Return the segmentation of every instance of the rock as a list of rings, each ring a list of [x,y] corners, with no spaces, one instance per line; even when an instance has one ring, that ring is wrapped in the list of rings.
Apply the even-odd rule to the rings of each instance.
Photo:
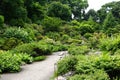
[[[58,76],[58,77],[54,79],[56,80],[68,80],[66,78],[62,76]]]

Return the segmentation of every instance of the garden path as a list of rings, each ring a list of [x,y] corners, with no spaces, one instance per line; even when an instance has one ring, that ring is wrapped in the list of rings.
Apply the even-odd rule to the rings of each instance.
[[[53,76],[54,72],[55,64],[59,59],[67,54],[67,51],[62,51],[60,52],[56,52],[49,56],[48,56],[46,60],[38,62],[34,62],[33,64],[30,64],[22,66],[21,65],[22,71],[18,73],[8,73],[2,74],[0,80],[51,80],[49,79]]]

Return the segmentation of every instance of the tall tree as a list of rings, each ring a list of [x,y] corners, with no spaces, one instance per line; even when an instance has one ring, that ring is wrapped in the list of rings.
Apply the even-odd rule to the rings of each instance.
[[[112,12],[113,15],[119,23],[120,19],[120,12],[119,14],[120,10],[120,6],[119,8],[120,4],[120,1],[116,2],[111,2],[104,5],[102,7],[99,11],[98,9],[98,12],[97,12],[99,16],[100,20],[101,24],[102,23],[107,15],[108,12]]]
[[[97,13],[94,9],[90,9],[85,15],[85,20],[88,20],[90,16],[91,17],[92,17],[94,21],[96,21],[97,23],[98,17]]]
[[[85,10],[88,6],[88,4],[87,0],[55,0],[53,1],[58,1],[62,3],[63,4],[67,4],[71,9],[73,16],[74,14],[74,19],[78,19],[79,20],[83,19],[85,14]],[[50,0],[52,1],[54,0]]]
[[[117,23],[116,22],[115,18],[111,12],[109,12],[106,17],[103,23],[103,30],[105,31],[109,29],[110,28],[114,28],[114,25],[115,27]]]
[[[12,26],[12,24],[16,25],[20,25],[26,21],[27,17],[27,11],[24,5],[24,0],[1,0],[0,5],[1,3],[0,7],[2,12],[2,16],[3,14],[5,18],[5,22],[11,24]]]
[[[62,20],[66,20],[67,21],[71,20],[71,14],[72,16],[71,10],[69,6],[61,3],[59,2],[53,2],[49,5],[48,10],[48,16],[61,18]]]

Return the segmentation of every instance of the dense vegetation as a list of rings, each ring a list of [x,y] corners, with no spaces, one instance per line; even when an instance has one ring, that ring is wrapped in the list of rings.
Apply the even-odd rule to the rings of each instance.
[[[97,11],[90,9],[87,13],[85,11],[89,5],[87,0],[0,0],[0,73],[9,72],[16,72],[21,70],[20,65],[27,63],[31,63],[34,61],[38,61],[43,60],[47,57],[45,56],[53,53],[51,52],[68,50],[70,55],[62,60],[58,62],[58,69],[56,73],[57,76],[66,74],[68,72],[73,71],[74,73],[72,76],[68,77],[68,80],[110,80],[115,80],[120,78],[119,74],[120,70],[120,34],[119,36],[120,30],[120,1],[116,2],[111,2],[104,5]]]

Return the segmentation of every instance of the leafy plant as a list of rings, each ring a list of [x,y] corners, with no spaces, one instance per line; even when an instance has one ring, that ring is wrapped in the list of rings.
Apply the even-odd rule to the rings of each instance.
[[[111,52],[113,55],[115,51],[116,52],[119,48],[120,49],[119,43],[120,45],[120,38],[118,34],[117,36],[113,37],[108,38],[110,37],[106,38],[104,38],[100,40],[100,48],[101,50]]]
[[[0,29],[2,29],[4,21],[4,16],[0,15]]]
[[[75,66],[77,62],[77,59],[73,56],[68,56],[70,57],[66,57],[58,62],[57,65],[58,69],[57,70],[57,74],[60,75],[64,74],[70,71],[74,71],[75,70]]]
[[[48,17],[44,18],[44,20],[42,22],[43,27],[44,25],[44,30],[47,32],[52,31],[56,32],[60,30],[60,25],[61,27],[62,21],[58,18],[51,17]]]
[[[13,50],[14,52],[25,53],[29,54],[34,57],[42,55],[46,55],[51,54],[50,46],[46,44],[47,45],[43,45],[36,42],[32,43],[29,43],[18,46],[14,49]]]
[[[20,66],[22,62],[21,58],[16,54],[13,54],[8,51],[7,52],[3,51],[0,51],[0,66],[1,72],[16,72],[20,71]]]
[[[41,61],[47,58],[45,57],[47,56],[37,56],[39,57],[35,57],[34,60],[35,61]]]
[[[108,75],[107,75],[105,71],[101,70],[95,70],[95,72],[94,73],[84,74],[77,74],[67,79],[70,80],[110,80]]]
[[[72,47],[68,49],[69,54],[74,55],[87,54],[87,53],[90,49],[86,46],[72,46]]]
[[[112,56],[107,54],[107,55],[93,56],[94,55],[88,56],[86,56],[78,57],[79,60],[77,65],[76,66],[76,73],[79,74],[87,74],[91,72],[95,72],[96,69],[104,70],[109,76],[111,79],[117,76],[118,77],[119,77],[119,73],[118,73],[120,70],[120,64],[119,66],[120,61],[120,57],[117,55]]]
[[[9,38],[13,37],[19,39],[24,42],[30,42],[34,40],[32,36],[31,38],[31,36],[25,29],[19,28],[7,28],[4,33],[4,35],[3,33],[4,37]]]

